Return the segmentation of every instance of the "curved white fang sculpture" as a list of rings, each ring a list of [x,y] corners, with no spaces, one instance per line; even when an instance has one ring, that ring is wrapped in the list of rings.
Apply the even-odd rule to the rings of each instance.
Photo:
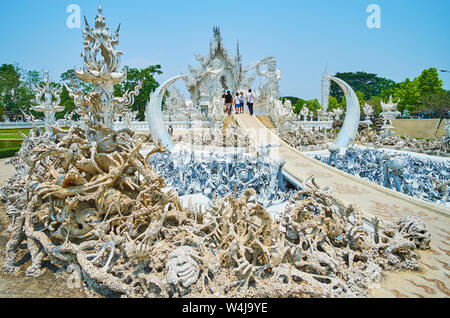
[[[147,115],[149,126],[150,132],[155,142],[160,141],[162,145],[166,147],[169,151],[173,149],[174,145],[165,127],[162,112],[162,100],[165,93],[171,85],[181,78],[186,78],[185,74],[171,78],[163,84],[151,95],[150,100],[147,106]]]
[[[346,101],[346,113],[344,123],[334,143],[340,147],[347,147],[350,142],[354,140],[357,134],[359,125],[360,117],[360,107],[359,102],[357,96],[354,91],[347,83],[340,79],[332,76],[328,76],[330,80],[332,80],[338,84],[343,91],[345,95]]]

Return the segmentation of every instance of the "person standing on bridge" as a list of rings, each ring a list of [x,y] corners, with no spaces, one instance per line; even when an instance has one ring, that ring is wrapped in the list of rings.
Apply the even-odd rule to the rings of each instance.
[[[245,103],[244,92],[240,92],[239,98],[240,106],[240,113],[244,113],[244,107]]]
[[[242,105],[243,106],[240,101],[239,95],[239,91],[238,93],[237,91],[236,96],[234,100],[235,110],[236,114],[239,114],[241,110]]]
[[[251,89],[249,89],[249,91],[246,97],[247,101],[247,105],[251,116],[253,115],[254,96]]]
[[[228,90],[225,95],[225,105],[227,114],[230,116],[232,111],[233,103],[233,97],[230,91]]]

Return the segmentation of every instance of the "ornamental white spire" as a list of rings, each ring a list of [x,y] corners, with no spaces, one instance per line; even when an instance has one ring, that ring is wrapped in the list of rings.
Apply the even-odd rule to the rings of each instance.
[[[35,101],[37,105],[31,107],[33,111],[44,113],[44,121],[45,129],[48,131],[51,125],[55,125],[55,113],[64,111],[64,107],[59,105],[61,100],[60,95],[63,90],[51,86],[51,80],[48,71],[46,71],[44,77],[43,83],[39,86],[34,88],[35,97]]]
[[[397,100],[397,104],[393,102],[392,96],[391,94],[389,100],[387,104],[385,103],[381,100],[381,106],[383,111],[380,114],[384,121],[382,129],[383,131],[387,132],[393,129],[392,122],[394,119],[401,115],[401,114],[398,110],[397,112],[397,107],[400,101],[400,99]]]
[[[115,47],[119,44],[119,39],[120,23],[114,35],[106,25],[106,18],[102,15],[103,9],[99,3],[98,12],[95,19],[95,27],[91,28],[86,18],[85,21],[86,26],[83,31],[84,45],[84,51],[82,54],[84,65],[82,70],[74,69],[76,76],[82,81],[93,85],[94,91],[86,95],[72,83],[73,90],[66,86],[78,109],[78,113],[83,116],[88,126],[93,127],[105,126],[106,128],[113,129],[115,115],[122,115],[127,112],[131,111],[130,106],[134,105],[134,97],[138,96],[142,83],[138,84],[132,92],[127,91],[122,97],[114,97],[114,85],[122,83],[126,78],[126,70],[119,71],[122,52]],[[98,138],[100,139],[103,133],[100,131]]]
[[[326,67],[325,71],[322,77],[322,108],[324,113],[326,113],[328,109],[329,103],[329,98],[331,82],[330,77],[331,77],[328,71],[328,67]]]

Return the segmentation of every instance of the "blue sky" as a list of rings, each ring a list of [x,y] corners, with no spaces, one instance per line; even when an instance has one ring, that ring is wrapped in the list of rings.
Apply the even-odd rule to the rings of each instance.
[[[213,26],[220,26],[224,43],[230,52],[234,54],[238,38],[245,65],[252,65],[258,60],[268,56],[276,57],[283,77],[280,83],[281,94],[310,98],[320,98],[320,79],[326,65],[331,73],[351,71],[365,71],[398,81],[415,77],[425,68],[450,69],[450,1],[446,0],[338,0],[239,0],[218,1],[214,0],[129,0],[101,0],[108,26],[114,29],[122,22],[119,48],[124,52],[122,64],[134,67],[144,67],[154,64],[161,64],[164,74],[156,78],[161,82],[180,73],[187,73],[187,64],[197,65],[193,54],[207,54]],[[75,66],[81,67],[82,38],[80,29],[69,29],[66,25],[68,4],[78,4],[92,26],[97,10],[98,0],[17,0],[13,1],[2,1],[0,13],[0,63],[18,63],[26,69],[48,69],[53,79],[59,79],[59,74]],[[366,24],[368,4],[379,4],[381,11],[381,29],[369,29]],[[450,73],[441,73],[445,88],[450,91]]]

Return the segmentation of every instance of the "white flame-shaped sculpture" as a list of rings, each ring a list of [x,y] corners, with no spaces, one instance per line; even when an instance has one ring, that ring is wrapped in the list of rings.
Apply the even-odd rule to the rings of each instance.
[[[344,112],[344,110],[343,109],[339,107],[339,108],[334,109],[333,113],[335,120],[339,120],[341,116]]]
[[[60,101],[61,101],[60,94],[63,90],[60,88],[56,88],[51,86],[51,80],[49,76],[48,71],[46,71],[44,77],[43,83],[39,86],[34,88],[35,98],[35,102],[38,104],[30,108],[34,111],[44,113],[44,123],[46,131],[49,131],[49,126],[56,124],[55,117],[55,113],[64,111],[64,107],[59,105]]]
[[[309,114],[309,110],[307,106],[306,105],[305,103],[303,106],[303,107],[300,112],[300,116],[301,116],[303,121],[307,121],[307,118]]]
[[[91,28],[85,17],[86,28],[83,30],[84,44],[84,51],[82,54],[84,61],[84,66],[82,70],[75,69],[75,73],[78,78],[84,82],[92,84],[94,91],[86,95],[72,82],[72,89],[66,86],[78,109],[78,113],[88,122],[88,126],[95,127],[99,125],[103,125],[107,128],[113,129],[115,114],[123,115],[126,112],[131,112],[130,106],[134,104],[134,97],[138,95],[142,82],[131,92],[127,91],[122,97],[114,97],[114,85],[122,83],[126,78],[126,71],[119,72],[121,52],[115,48],[118,43],[120,24],[113,36],[105,22],[105,17],[102,16],[102,8],[99,4],[98,13],[95,19],[95,27]],[[101,133],[96,139],[101,140],[103,136]],[[103,59],[98,59],[99,53]]]
[[[382,130],[386,132],[387,132],[393,129],[392,122],[395,118],[399,117],[401,114],[397,109],[397,107],[400,101],[400,98],[395,104],[392,99],[392,95],[391,94],[389,100],[387,104],[382,101],[381,102],[382,111],[380,114],[383,119],[383,125]]]
[[[370,123],[371,121],[370,122],[370,117],[373,113],[373,109],[372,106],[367,103],[366,102],[363,108],[363,109],[365,116],[365,121]]]

